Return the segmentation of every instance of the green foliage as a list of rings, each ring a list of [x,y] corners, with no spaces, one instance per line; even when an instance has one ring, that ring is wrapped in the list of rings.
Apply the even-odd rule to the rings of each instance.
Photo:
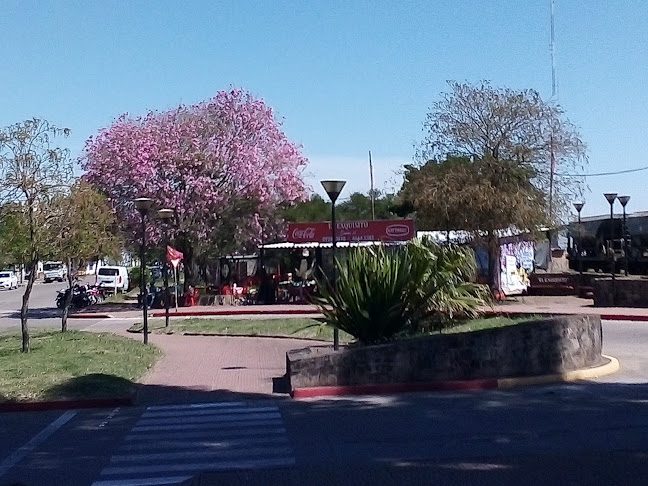
[[[403,248],[370,247],[356,249],[350,253],[346,265],[341,268],[335,291],[327,280],[318,282],[321,295],[316,301],[328,324],[352,335],[362,344],[375,343],[391,339],[399,334],[437,329],[459,316],[475,316],[479,306],[486,303],[489,295],[487,288],[470,282],[475,273],[476,263],[470,249],[454,247],[441,247],[428,240],[411,242]]]
[[[141,270],[140,266],[136,266],[129,270],[129,282],[131,287],[139,287],[141,282]],[[148,284],[151,280],[151,271],[149,268],[145,268],[145,282]]]
[[[331,204],[315,193],[309,200],[297,203],[284,211],[283,220],[290,222],[314,222],[331,220]],[[370,197],[359,192],[355,192],[345,199],[339,201],[336,205],[336,217],[338,221],[367,220],[373,219]],[[382,196],[376,190],[375,203],[375,219],[380,220],[393,219],[397,217],[394,208],[396,196],[387,194]]]

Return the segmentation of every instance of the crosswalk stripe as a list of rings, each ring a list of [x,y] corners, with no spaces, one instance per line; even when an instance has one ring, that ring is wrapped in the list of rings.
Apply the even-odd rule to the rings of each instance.
[[[170,452],[139,454],[116,455],[111,458],[110,463],[136,462],[140,461],[144,462],[158,460],[162,461],[167,460],[195,460],[215,458],[246,458],[257,456],[279,456],[290,455],[293,450],[289,447],[285,447],[268,446],[264,447],[249,448],[244,450],[240,449],[230,450],[200,450],[177,452]]]
[[[208,428],[212,429],[225,428],[252,427],[262,425],[281,425],[282,423],[281,418],[275,418],[259,420],[240,421],[231,421],[203,424],[187,424],[148,426],[140,426],[132,428],[132,432],[157,431],[186,430],[199,429],[204,429]]]
[[[110,463],[102,470],[98,479],[92,486],[135,486],[176,485],[189,479],[198,472],[255,469],[265,469],[293,466],[296,462],[279,407],[275,406],[250,406],[240,402],[217,402],[213,403],[148,407],[126,435],[122,444],[110,459]]]
[[[149,451],[157,449],[199,449],[245,447],[267,444],[287,444],[288,440],[285,436],[269,437],[262,437],[258,438],[254,437],[239,439],[224,440],[220,438],[214,440],[213,435],[211,437],[198,440],[175,440],[165,437],[156,441],[137,443],[124,445],[119,448],[119,452],[132,451]]]
[[[237,407],[241,407],[245,405],[243,402],[213,402],[209,403],[188,404],[180,405],[167,405],[151,406],[147,407],[147,410],[182,410],[193,409],[216,408]]]
[[[261,436],[274,435],[281,435],[286,433],[286,429],[282,426],[267,427],[263,427],[251,429],[236,429],[232,430],[224,429],[219,431],[218,438],[224,440],[228,438],[235,437]],[[167,439],[171,437],[168,433],[163,432],[159,433],[145,433],[140,432],[135,434],[127,435],[125,441],[129,442],[146,441],[157,441]],[[172,437],[174,439],[189,439],[210,438],[214,438],[214,431],[210,429],[205,431],[204,429],[188,432],[175,432]],[[266,421],[262,424],[266,425]]]
[[[171,477],[145,478],[137,479],[115,480],[102,480],[94,482],[91,486],[158,486],[179,484],[192,478],[192,476],[169,476]]]
[[[140,420],[134,425],[138,427],[153,425],[169,425],[182,423],[183,424],[213,423],[228,422],[236,422],[250,420],[267,419],[280,418],[281,414],[278,412],[263,412],[250,414],[246,416],[225,414],[223,415],[214,415],[194,417],[180,417],[157,419],[148,419]]]
[[[275,412],[279,410],[275,405],[271,407],[260,407],[238,408],[234,408],[225,410],[215,409],[203,409],[180,411],[156,412],[144,412],[140,419],[166,418],[179,417],[200,416],[204,416],[220,414],[236,415],[239,414],[243,415],[252,413],[265,412]]]
[[[167,464],[140,466],[112,467],[107,467],[102,471],[102,475],[131,474],[146,474],[168,472],[201,471],[215,471],[237,469],[246,469],[278,467],[285,467],[295,465],[296,460],[292,457],[287,457],[283,458],[272,458],[244,459],[228,461],[192,463],[182,464]]]

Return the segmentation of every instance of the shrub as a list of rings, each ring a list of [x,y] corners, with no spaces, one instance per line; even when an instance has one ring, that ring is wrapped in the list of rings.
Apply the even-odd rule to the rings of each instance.
[[[452,319],[459,316],[476,316],[478,307],[488,301],[488,288],[470,282],[475,275],[476,265],[472,250],[455,246],[443,247],[435,244],[429,239],[413,241],[400,248],[371,247],[354,249],[349,254],[347,264],[341,267],[335,291],[326,279],[318,282],[321,295],[316,301],[328,324],[353,335],[362,345],[393,339],[397,334],[437,329],[446,325]]]

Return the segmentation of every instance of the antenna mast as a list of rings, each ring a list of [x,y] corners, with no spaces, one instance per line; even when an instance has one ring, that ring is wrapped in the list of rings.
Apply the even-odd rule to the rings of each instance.
[[[555,0],[550,0],[551,19],[550,38],[551,66],[552,64],[552,96],[551,98],[555,103],[557,96],[556,69],[555,64],[554,17]],[[553,191],[555,171],[555,164],[556,166],[553,138],[553,132],[550,137],[550,169],[549,192],[549,218],[553,220]]]
[[[372,214],[372,219],[375,220],[375,197],[374,184],[373,167],[371,155],[371,151],[369,151],[369,156],[370,178],[370,194]]]

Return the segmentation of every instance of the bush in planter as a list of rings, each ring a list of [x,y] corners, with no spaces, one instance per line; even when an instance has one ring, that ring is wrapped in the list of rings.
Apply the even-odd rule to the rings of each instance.
[[[322,296],[315,300],[328,323],[352,335],[362,344],[375,343],[391,339],[399,333],[435,329],[447,324],[453,317],[476,315],[478,307],[488,300],[488,288],[470,282],[475,272],[476,264],[471,250],[454,246],[442,247],[427,239],[409,242],[404,248],[390,249],[383,247],[358,248],[350,252],[347,263],[340,268],[335,291],[327,280],[317,282]]]

